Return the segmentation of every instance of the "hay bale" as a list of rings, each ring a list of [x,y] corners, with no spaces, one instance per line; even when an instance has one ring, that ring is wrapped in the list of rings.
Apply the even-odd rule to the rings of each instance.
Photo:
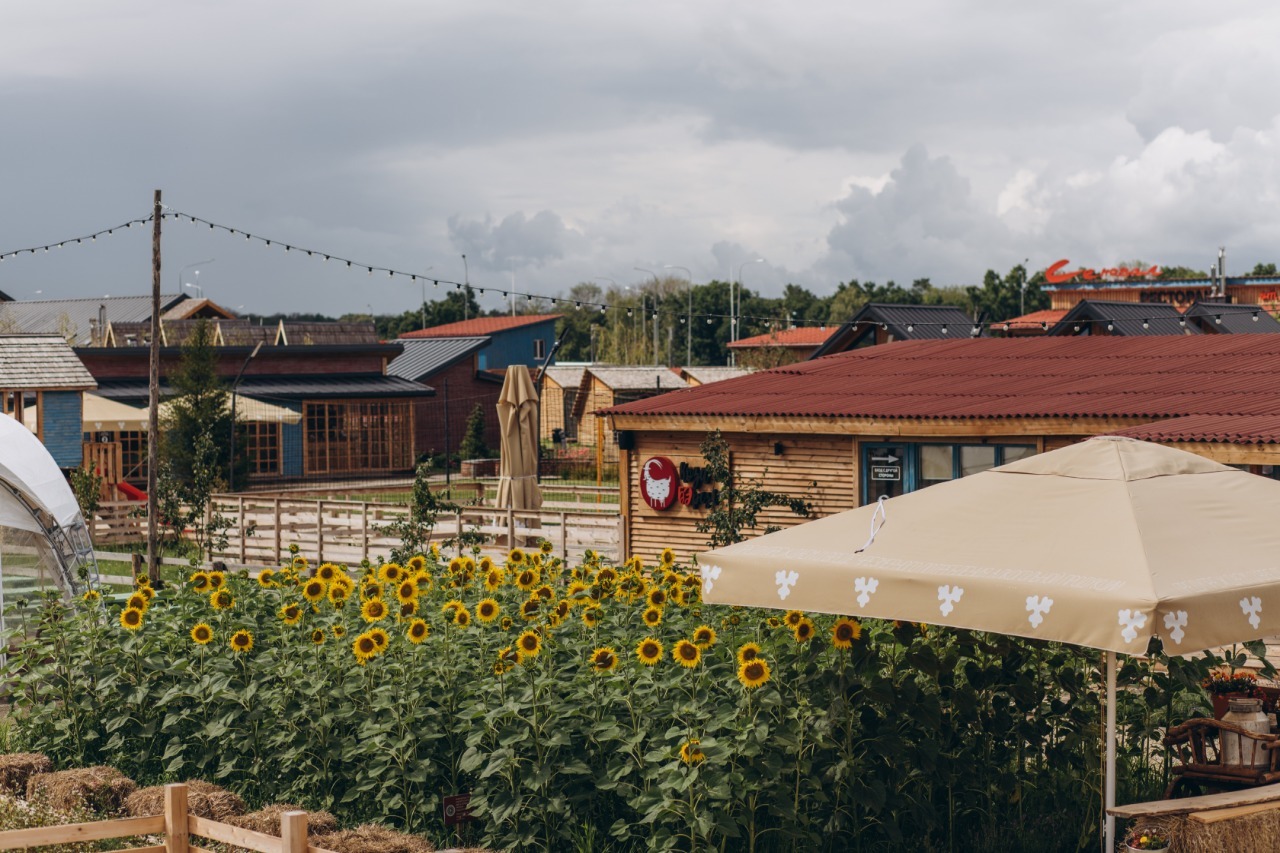
[[[434,853],[435,849],[431,844],[421,837],[393,831],[375,824],[363,824],[351,830],[344,830],[320,836],[308,841],[314,846],[337,853]]]
[[[48,757],[39,753],[14,753],[0,755],[0,792],[15,794],[20,796],[25,795],[29,778],[35,774],[52,772],[53,764]]]
[[[188,810],[190,814],[223,822],[234,816],[243,815],[247,808],[242,799],[235,794],[219,786],[200,780],[190,780],[185,783],[188,789]],[[126,812],[132,816],[152,816],[164,813],[164,786],[154,786],[138,790],[127,797],[124,804]]]
[[[300,806],[292,804],[272,804],[254,812],[227,818],[224,822],[236,826],[276,837],[280,837],[281,814],[290,811],[307,811],[308,837],[337,831],[338,822],[332,814],[326,811],[309,811]]]
[[[1220,853],[1225,850],[1234,853],[1274,853],[1280,838],[1280,803],[1270,803],[1271,808],[1208,823],[1196,820],[1194,815],[1182,816],[1171,835],[1176,849],[1185,853]]]
[[[69,811],[86,808],[99,814],[114,815],[120,813],[125,799],[137,789],[136,783],[112,767],[97,766],[34,775],[29,778],[27,788],[27,800],[38,799],[57,809]]]

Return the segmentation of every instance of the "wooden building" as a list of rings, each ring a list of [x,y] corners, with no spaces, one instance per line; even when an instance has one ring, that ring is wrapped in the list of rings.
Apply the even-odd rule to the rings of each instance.
[[[578,423],[578,441],[581,446],[614,443],[613,429],[607,419],[598,418],[596,412],[619,404],[660,395],[672,390],[686,387],[686,382],[669,368],[660,366],[646,367],[589,365],[584,370],[573,406],[572,416]]]
[[[578,441],[579,423],[574,414],[576,400],[587,364],[561,364],[547,368],[541,382],[540,434],[543,441],[552,442],[558,434],[562,442]]]
[[[484,337],[489,342],[478,352],[477,361],[479,370],[504,372],[512,364],[523,364],[531,368],[540,367],[551,352],[556,337],[555,326],[562,315],[558,314],[479,317],[401,334],[399,339],[454,338],[467,338]]]
[[[419,398],[414,403],[414,448],[419,456],[456,453],[461,444],[467,422],[476,406],[480,406],[485,425],[484,442],[495,453],[500,448],[500,428],[496,408],[504,378],[503,373],[479,369],[479,353],[490,344],[488,337],[399,338],[403,353],[391,361],[387,371],[390,375],[431,387],[435,396]]]
[[[602,412],[618,432],[625,551],[650,556],[670,545],[684,558],[705,548],[707,538],[695,525],[707,515],[698,496],[718,486],[699,482],[700,444],[711,430],[720,430],[729,443],[734,477],[760,480],[764,488],[806,498],[821,516],[932,485],[1101,434],[1136,428],[1154,430],[1146,434],[1229,464],[1249,465],[1265,474],[1280,466],[1280,443],[1270,440],[1239,441],[1203,421],[1191,421],[1192,432],[1177,432],[1178,418],[1233,419],[1267,417],[1280,422],[1280,336],[1239,334],[1148,337],[1053,337],[912,341],[857,350],[617,406]],[[788,526],[800,521],[784,511],[768,510],[761,518],[762,525]],[[647,491],[670,500],[661,510],[645,497]]]
[[[18,335],[0,335],[0,408],[5,414],[23,423],[39,438],[61,469],[80,467],[82,461],[81,421],[84,392],[95,389],[96,383],[64,338],[58,335]]]
[[[729,342],[728,348],[738,366],[755,368],[769,368],[806,360],[829,338],[835,327],[820,326],[779,329]]]

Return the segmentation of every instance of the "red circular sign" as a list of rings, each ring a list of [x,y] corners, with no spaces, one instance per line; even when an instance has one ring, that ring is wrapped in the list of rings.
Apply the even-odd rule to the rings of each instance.
[[[655,456],[645,461],[641,467],[640,486],[641,496],[648,506],[656,510],[667,510],[676,500],[678,481],[677,469],[674,463],[666,457]]]

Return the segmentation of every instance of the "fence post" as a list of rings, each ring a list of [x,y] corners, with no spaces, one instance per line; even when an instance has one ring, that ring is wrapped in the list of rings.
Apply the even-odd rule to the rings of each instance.
[[[462,538],[464,529],[463,516],[463,512],[460,508],[456,515],[457,528],[456,539],[458,554],[461,555],[463,549]]]
[[[239,527],[239,560],[241,564],[245,564],[247,555],[246,548],[246,515],[244,497],[239,495],[237,508]]]
[[[507,548],[510,550],[516,547],[515,534],[515,520],[513,507],[507,507],[507,529],[508,535]]]
[[[165,842],[166,853],[189,853],[188,800],[188,792],[186,784],[166,784],[164,791]]]
[[[131,556],[131,571],[135,586],[142,568],[142,555],[134,552]]]
[[[300,811],[290,811],[282,814],[281,823],[282,853],[307,853],[308,848],[306,812]]]
[[[316,557],[317,563],[324,563],[323,524],[324,501],[320,499],[317,503],[316,533],[317,541],[317,552]]]
[[[368,501],[361,501],[361,524],[362,560],[369,560],[369,532]]]
[[[563,511],[559,512],[560,530],[560,555],[568,563],[567,540],[567,513]]]
[[[282,559],[281,540],[281,499],[277,497],[273,499],[274,509],[274,535],[275,561],[278,565]]]

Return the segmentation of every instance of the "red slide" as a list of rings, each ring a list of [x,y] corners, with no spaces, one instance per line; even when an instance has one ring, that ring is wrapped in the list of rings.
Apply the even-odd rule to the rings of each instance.
[[[121,482],[116,484],[118,489],[128,500],[139,501],[143,501],[147,500],[147,494],[133,486],[125,482]]]

